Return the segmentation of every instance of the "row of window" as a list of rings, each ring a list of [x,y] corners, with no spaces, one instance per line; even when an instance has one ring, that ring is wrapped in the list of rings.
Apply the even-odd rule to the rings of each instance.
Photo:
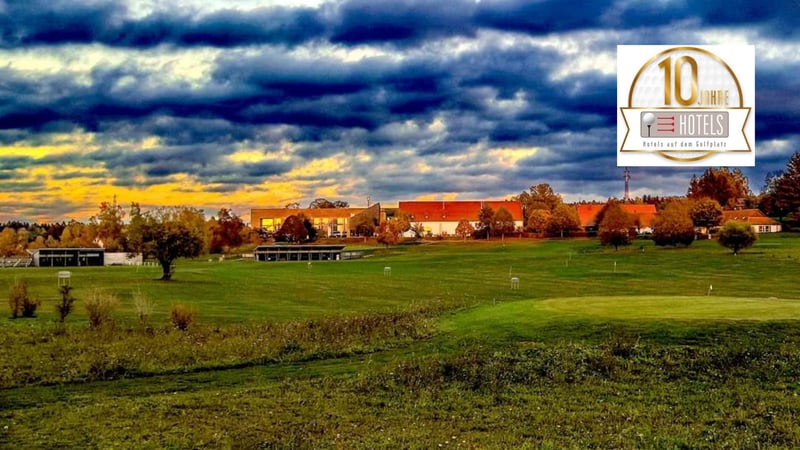
[[[348,218],[314,218],[313,223],[314,227],[322,231],[338,232],[345,229],[348,223]],[[282,218],[262,218],[260,222],[261,228],[269,232],[276,232],[281,228],[283,220]]]

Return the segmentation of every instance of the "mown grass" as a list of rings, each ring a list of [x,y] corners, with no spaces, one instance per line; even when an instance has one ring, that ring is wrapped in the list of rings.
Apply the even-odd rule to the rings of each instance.
[[[181,261],[173,284],[154,281],[158,273],[135,268],[73,269],[77,310],[59,335],[48,296],[56,294],[55,272],[48,269],[0,271],[0,293],[13,278],[23,276],[44,301],[38,319],[4,320],[0,328],[0,447],[267,448],[527,448],[794,448],[800,445],[800,383],[800,289],[796,281],[800,260],[800,238],[782,235],[764,238],[753,248],[735,257],[714,242],[698,242],[689,249],[661,250],[644,241],[616,252],[589,240],[451,243],[393,248],[356,261],[305,264]],[[80,301],[92,289],[107,290],[120,300],[111,326],[91,331]],[[185,333],[167,329],[169,305],[175,302],[197,308],[199,325]],[[157,305],[148,327],[136,322],[132,292],[137,289]],[[510,290],[509,276],[520,277],[520,290]],[[392,266],[392,277],[383,277],[384,266]]]

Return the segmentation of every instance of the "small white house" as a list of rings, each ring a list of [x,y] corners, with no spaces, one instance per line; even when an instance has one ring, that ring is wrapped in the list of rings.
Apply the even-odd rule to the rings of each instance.
[[[740,210],[729,210],[723,211],[723,218],[722,223],[733,221],[746,222],[750,224],[756,233],[775,233],[781,231],[781,224],[773,219],[765,215],[764,213],[757,209],[744,209]]]

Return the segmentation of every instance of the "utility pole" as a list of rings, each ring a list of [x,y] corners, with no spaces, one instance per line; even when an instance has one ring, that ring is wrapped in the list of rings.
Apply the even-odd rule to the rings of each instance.
[[[630,175],[629,169],[626,167],[624,171],[624,196],[623,201],[627,202],[631,201],[630,191],[629,187]]]

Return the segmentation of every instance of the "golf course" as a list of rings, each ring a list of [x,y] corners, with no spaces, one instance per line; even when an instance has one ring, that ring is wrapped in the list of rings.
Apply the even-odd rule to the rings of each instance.
[[[41,302],[33,318],[12,318],[8,308],[0,323],[0,448],[798,448],[800,436],[800,234],[760,235],[756,244],[736,255],[713,240],[696,241],[688,248],[659,248],[646,239],[624,248],[602,247],[597,239],[454,241],[419,242],[387,247],[362,244],[346,247],[363,257],[344,261],[261,262],[212,256],[177,262],[172,282],[159,281],[158,266],[69,267],[74,307],[62,322],[55,306],[62,300],[57,267],[0,269],[0,292],[5,294],[23,279],[30,297]],[[85,304],[102,299],[110,312],[95,322]],[[190,314],[178,328],[174,316],[175,304]]]

